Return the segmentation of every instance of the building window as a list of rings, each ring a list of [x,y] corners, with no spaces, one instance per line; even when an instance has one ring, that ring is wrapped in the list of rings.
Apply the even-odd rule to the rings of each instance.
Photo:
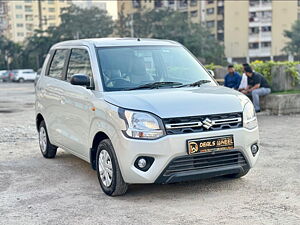
[[[206,27],[209,28],[211,28],[215,26],[215,21],[207,21],[206,23]]]
[[[22,19],[23,17],[23,15],[21,14],[16,14],[16,18],[18,19]]]
[[[198,11],[196,9],[195,11],[191,11],[190,15],[192,16],[190,17],[197,17],[198,15]]]
[[[49,26],[51,27],[55,27],[57,25],[54,23],[50,23]]]
[[[53,15],[49,15],[48,18],[48,20],[55,20],[57,18]]]
[[[196,6],[197,4],[197,0],[190,0],[190,6]]]
[[[25,12],[32,12],[32,6],[25,6]]]
[[[33,24],[26,24],[26,29],[30,31],[34,30],[33,29]]]
[[[249,43],[249,49],[258,49],[259,47],[259,43],[257,42],[253,42],[255,43]]]
[[[15,8],[18,9],[22,9],[23,8],[22,5],[16,5]]]
[[[250,7],[258,6],[259,5],[259,1],[257,0],[250,0],[249,3]]]
[[[213,4],[214,2],[214,0],[207,0],[207,4]]]
[[[31,0],[24,0],[25,3],[31,3],[33,1]]]
[[[15,25],[19,28],[21,28],[25,25],[19,23]]]
[[[214,34],[210,34],[208,37],[208,39],[212,39],[210,40],[215,39],[215,35]]]
[[[22,32],[17,32],[17,36],[19,37],[23,37],[24,35],[24,33]]]
[[[300,0],[298,0],[298,6],[300,6]]]
[[[175,1],[176,0],[168,0],[168,5],[174,5]]]
[[[206,12],[208,15],[213,14],[214,14],[214,8],[209,8],[205,10],[207,11]]]
[[[133,8],[140,8],[141,6],[141,0],[132,0],[132,4]]]
[[[218,16],[219,15],[223,15],[224,13],[224,6],[218,6],[217,11]]]
[[[31,15],[26,15],[25,18],[26,21],[33,21],[33,16]]]
[[[217,35],[217,39],[220,41],[224,41],[224,33],[218,33]]]
[[[48,4],[54,4],[54,0],[48,0]]]
[[[55,8],[48,8],[48,11],[51,12],[55,12]]]
[[[262,0],[262,4],[270,4],[271,2],[271,0]]]
[[[261,42],[261,47],[264,48],[270,48],[271,46],[271,42]]]
[[[262,26],[261,29],[262,32],[271,32],[272,28],[271,30],[271,26]]]
[[[221,21],[217,21],[217,26],[218,30],[224,30],[224,20],[219,20]]]
[[[259,27],[250,27],[249,30],[249,34],[251,35],[260,33],[259,32]]]
[[[180,0],[179,3],[179,7],[183,8],[187,7],[187,0]]]

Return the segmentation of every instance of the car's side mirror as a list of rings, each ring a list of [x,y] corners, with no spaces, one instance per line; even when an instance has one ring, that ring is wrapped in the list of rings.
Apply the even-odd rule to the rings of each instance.
[[[72,75],[70,81],[71,84],[74,85],[86,86],[89,87],[90,85],[90,80],[89,76],[81,74],[74,74],[76,75]]]
[[[213,70],[208,70],[208,72],[212,75],[210,76],[215,77],[215,75]]]

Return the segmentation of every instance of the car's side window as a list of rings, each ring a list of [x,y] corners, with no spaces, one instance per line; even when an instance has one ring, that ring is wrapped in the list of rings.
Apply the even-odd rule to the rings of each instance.
[[[72,75],[77,74],[86,75],[90,77],[91,81],[92,84],[93,80],[93,75],[90,62],[89,54],[87,50],[83,49],[72,49],[68,66],[67,75],[67,81],[70,81]]]
[[[62,74],[64,67],[65,61],[67,57],[68,50],[66,49],[59,49],[55,51],[54,56],[51,63],[48,74],[49,77],[52,77],[58,79],[62,79]]]

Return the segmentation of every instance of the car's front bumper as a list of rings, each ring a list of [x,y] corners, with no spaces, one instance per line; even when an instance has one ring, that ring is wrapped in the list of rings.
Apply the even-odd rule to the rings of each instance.
[[[258,127],[252,130],[248,130],[244,128],[239,128],[235,129],[232,129],[199,133],[193,133],[173,135],[168,135],[162,138],[155,140],[143,140],[129,139],[120,134],[113,142],[124,181],[128,183],[166,183],[186,180],[206,178],[215,176],[219,176],[227,174],[241,172],[254,166],[259,155],[259,151],[254,157],[251,151],[251,145],[258,143],[259,136],[258,131]],[[192,139],[216,137],[214,136],[231,135],[234,137],[235,150],[226,150],[224,151],[240,152],[245,160],[246,164],[229,165],[225,166],[223,165],[217,166],[203,170],[198,170],[196,169],[181,171],[173,176],[165,177],[164,173],[171,163],[178,157],[190,157],[187,153],[187,140]],[[141,156],[147,156],[152,157],[155,159],[149,170],[145,172],[140,170],[134,166],[135,160]],[[207,154],[211,155],[212,153],[201,153],[197,155]]]

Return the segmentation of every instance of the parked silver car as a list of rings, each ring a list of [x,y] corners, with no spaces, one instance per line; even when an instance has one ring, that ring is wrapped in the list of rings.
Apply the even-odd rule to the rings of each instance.
[[[52,47],[46,59],[36,86],[36,123],[39,134],[40,149],[45,158],[54,158],[58,147],[66,150],[90,163],[93,169],[97,170],[98,177],[102,190],[108,195],[120,195],[125,193],[129,184],[140,183],[169,183],[220,176],[237,177],[244,176],[255,164],[259,155],[258,144],[259,139],[257,119],[253,105],[246,96],[236,91],[219,86],[203,66],[180,44],[174,41],[145,39],[127,39],[110,38],[106,39],[92,39],[61,42]]]

